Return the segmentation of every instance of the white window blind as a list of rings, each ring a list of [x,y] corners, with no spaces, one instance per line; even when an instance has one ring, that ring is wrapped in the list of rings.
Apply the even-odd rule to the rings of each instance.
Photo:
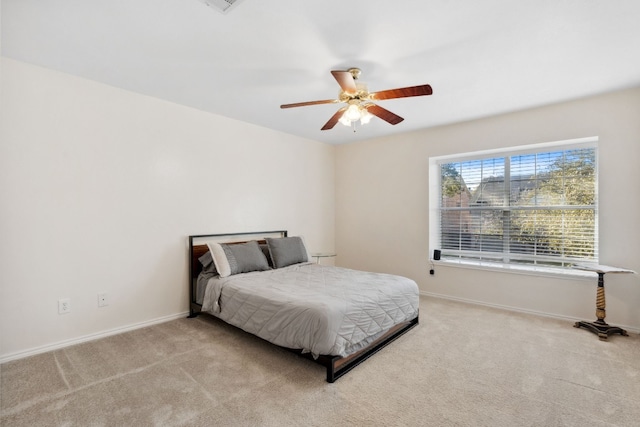
[[[580,146],[558,149],[546,147],[538,151],[529,149],[522,152],[512,152],[508,155],[479,158],[461,156],[439,161],[440,188],[439,219],[440,246],[443,258],[453,258],[513,264],[537,264],[549,266],[565,266],[580,262],[598,262],[597,211],[597,183],[596,146]]]

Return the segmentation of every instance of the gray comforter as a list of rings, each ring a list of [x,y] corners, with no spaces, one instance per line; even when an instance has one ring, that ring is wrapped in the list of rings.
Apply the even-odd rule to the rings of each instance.
[[[239,274],[224,278],[214,277],[208,280],[203,301],[203,310],[212,314],[231,324],[279,346],[311,352],[315,357],[320,354],[346,356],[364,347],[398,323],[413,319],[418,315],[419,297],[417,284],[408,278],[392,275],[359,271],[310,263],[304,263],[274,270]]]

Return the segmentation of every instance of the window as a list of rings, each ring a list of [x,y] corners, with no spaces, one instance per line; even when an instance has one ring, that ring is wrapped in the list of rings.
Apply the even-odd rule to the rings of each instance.
[[[440,249],[443,260],[459,260],[526,266],[564,267],[579,262],[598,262],[597,205],[597,138],[589,138],[576,141],[529,146],[502,152],[477,153],[431,159],[431,245]]]

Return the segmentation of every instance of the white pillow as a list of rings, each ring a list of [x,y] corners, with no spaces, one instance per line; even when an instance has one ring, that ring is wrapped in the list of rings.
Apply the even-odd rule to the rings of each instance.
[[[230,274],[230,266],[225,253],[222,247],[219,243],[208,243],[207,245],[210,251],[213,258],[214,263],[220,277],[228,277]]]

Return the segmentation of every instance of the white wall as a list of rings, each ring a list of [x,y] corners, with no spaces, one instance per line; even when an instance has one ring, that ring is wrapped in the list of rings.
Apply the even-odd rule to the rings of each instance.
[[[595,281],[528,276],[437,266],[435,276],[428,276],[428,157],[589,136],[600,137],[600,262],[640,270],[640,193],[636,190],[640,177],[640,88],[573,102],[403,135],[335,147],[281,133],[3,58],[0,83],[0,362],[84,338],[177,315],[187,311],[187,236],[192,234],[288,228],[292,235],[303,234],[312,251],[338,251],[337,265],[406,275],[416,280],[423,292],[575,318],[594,319]],[[640,330],[640,275],[607,275],[607,321]],[[71,297],[72,313],[57,315],[57,299]],[[109,307],[97,308],[97,293],[109,293]]]
[[[428,220],[429,208],[428,157],[593,136],[599,136],[600,263],[629,268],[640,273],[640,166],[640,87],[586,99],[392,137],[339,146],[336,155],[336,236],[337,264],[361,269],[401,274],[417,280],[422,292],[563,317],[595,320],[595,279],[564,279],[449,267],[437,264],[435,276],[429,276]],[[640,331],[640,275],[610,275],[606,275],[607,321]]]
[[[0,360],[6,360],[90,336],[177,315],[188,310],[187,263],[187,235],[196,234],[287,229],[291,235],[303,234],[311,251],[334,250],[334,146],[306,140],[4,58],[1,69],[0,218]],[[57,302],[62,297],[71,298],[71,313],[59,316]],[[97,293],[108,292],[109,306],[97,308]]]

